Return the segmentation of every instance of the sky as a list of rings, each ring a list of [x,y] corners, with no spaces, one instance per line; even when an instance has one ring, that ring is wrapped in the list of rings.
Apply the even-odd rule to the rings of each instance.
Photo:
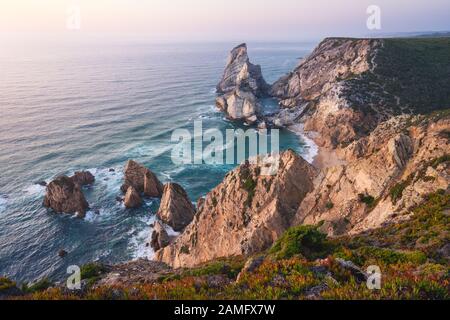
[[[28,35],[33,37],[84,36],[100,35],[104,37],[135,37],[153,41],[292,41],[319,39],[328,36],[366,36],[375,32],[368,29],[366,22],[369,17],[366,11],[371,4],[380,7],[381,29],[375,31],[382,33],[450,30],[450,0],[246,0],[0,0],[0,34],[15,37]]]

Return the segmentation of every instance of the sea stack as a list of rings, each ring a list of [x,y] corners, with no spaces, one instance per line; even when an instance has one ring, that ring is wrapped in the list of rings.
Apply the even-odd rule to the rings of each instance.
[[[162,221],[172,227],[176,231],[183,231],[186,226],[190,224],[194,217],[195,213],[195,208],[184,189],[179,185],[175,183],[169,183],[164,186],[164,193],[161,202],[160,208],[157,214]]]
[[[262,75],[261,68],[259,65],[253,65],[250,61],[248,56],[246,44],[241,44],[233,49],[229,56],[222,79],[217,86],[217,92],[219,95],[216,100],[216,106],[227,115],[230,119],[237,120],[243,120],[250,124],[256,123],[260,117],[262,107],[258,99],[267,96],[269,87]]]
[[[143,194],[147,197],[154,198],[161,198],[163,191],[163,186],[154,173],[150,170],[144,166],[132,160],[129,160],[125,167],[124,173],[125,177],[125,181],[121,188],[123,193],[127,193],[130,186],[134,188],[138,193]]]
[[[80,185],[75,183],[73,179],[66,176],[60,176],[47,185],[47,192],[43,203],[45,207],[53,209],[55,212],[59,213],[76,214],[82,218],[86,215],[86,211],[89,209],[89,205],[85,198]]]

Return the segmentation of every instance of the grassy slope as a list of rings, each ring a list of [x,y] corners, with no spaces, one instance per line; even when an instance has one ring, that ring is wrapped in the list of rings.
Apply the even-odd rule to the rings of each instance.
[[[403,112],[409,112],[425,114],[435,110],[450,108],[450,38],[403,38],[401,39],[383,39],[384,46],[380,49],[375,62],[377,66],[375,73],[367,73],[360,77],[348,80],[349,88],[347,93],[354,106],[366,111],[371,112],[367,105],[371,104],[379,108],[387,109],[393,114],[399,114]],[[362,92],[366,93],[362,100],[358,94]],[[398,107],[396,97],[401,97],[400,104]]]
[[[449,242],[450,216],[450,194],[441,191],[429,196],[426,203],[415,209],[412,219],[399,224],[391,225],[358,236],[328,239],[313,226],[302,226],[291,229],[269,250],[265,254],[264,263],[252,273],[247,273],[235,281],[237,275],[245,261],[241,257],[211,263],[205,266],[162,278],[158,283],[151,285],[136,284],[133,288],[125,287],[91,289],[78,296],[65,293],[58,289],[50,289],[32,293],[22,298],[31,299],[200,299],[305,299],[312,288],[326,286],[314,298],[327,299],[449,299],[450,284],[449,279],[450,271],[449,262],[440,249]],[[364,270],[371,265],[378,265],[382,271],[382,290],[369,291],[365,283],[358,280],[357,276],[337,263],[337,258],[353,262]]]

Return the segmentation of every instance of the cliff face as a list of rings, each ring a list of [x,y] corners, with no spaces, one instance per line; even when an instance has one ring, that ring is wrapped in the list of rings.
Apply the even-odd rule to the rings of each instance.
[[[450,126],[450,118],[446,117],[438,120],[431,120],[426,117],[399,116],[379,125],[369,136],[355,142],[346,148],[337,150],[342,158],[346,159],[347,164],[334,166],[324,169],[316,181],[314,191],[307,195],[297,213],[294,224],[316,224],[325,220],[323,230],[330,235],[340,235],[350,233],[356,233],[379,227],[387,223],[406,218],[413,208],[423,202],[428,194],[449,188],[450,176],[450,166],[448,155],[450,148],[448,137]],[[412,126],[410,122],[418,122]]]
[[[207,195],[204,203],[192,222],[176,242],[156,253],[156,259],[175,267],[191,267],[221,257],[248,255],[259,252],[267,248],[290,226],[298,208],[305,195],[312,190],[312,182],[316,174],[316,170],[304,160],[291,151],[287,151],[280,156],[280,168],[275,176],[261,176],[262,169],[260,165],[244,164],[229,174],[222,183]]]
[[[306,131],[314,131],[319,133],[317,141],[320,145],[334,148],[342,145],[346,145],[368,134],[376,128],[378,124],[400,114],[423,113],[450,107],[450,90],[443,90],[442,86],[450,81],[450,59],[447,54],[450,47],[450,39],[404,39],[356,39],[330,38],[324,40],[294,71],[278,80],[271,88],[270,93],[281,100],[281,105],[296,115],[296,120],[304,124]]]

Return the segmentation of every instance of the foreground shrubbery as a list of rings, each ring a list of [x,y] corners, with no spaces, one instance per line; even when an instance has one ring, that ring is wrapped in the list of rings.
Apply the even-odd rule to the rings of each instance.
[[[442,191],[429,196],[427,202],[416,209],[411,219],[402,223],[388,226],[358,236],[329,239],[314,226],[301,226],[288,230],[265,255],[264,261],[253,271],[244,273],[237,277],[245,262],[243,258],[234,258],[215,262],[202,267],[162,277],[154,284],[129,287],[92,287],[78,296],[55,288],[34,292],[22,297],[26,299],[449,299],[450,284],[449,279],[450,271],[448,258],[442,248],[449,243],[449,222],[450,196]],[[359,271],[364,270],[371,265],[380,266],[382,273],[382,290],[369,290]],[[103,269],[98,265],[90,265],[83,268],[84,279],[97,279]],[[356,269],[345,267],[341,261],[353,262]],[[10,282],[1,279],[0,286],[12,286]]]

